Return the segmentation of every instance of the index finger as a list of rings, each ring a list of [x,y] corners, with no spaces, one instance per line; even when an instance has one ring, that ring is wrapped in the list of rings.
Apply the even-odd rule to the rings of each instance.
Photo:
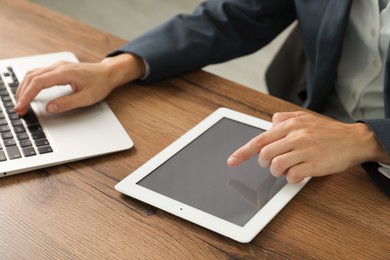
[[[59,61],[52,65],[51,66],[38,68],[31,70],[27,73],[18,88],[17,89],[16,96],[17,100],[21,94],[22,95],[28,85],[30,85],[30,82],[35,78],[40,75],[44,75],[44,74],[54,70],[63,65],[68,63],[65,61]]]
[[[30,82],[28,86],[26,86],[22,93],[20,93],[19,97],[15,106],[15,110],[19,115],[23,115],[28,109],[30,103],[39,93],[43,89],[51,87],[55,85],[64,85],[70,83],[66,80],[66,76],[62,73],[56,70],[54,70],[38,76],[32,80]]]
[[[248,160],[253,156],[259,153],[263,148],[272,143],[287,136],[288,130],[283,124],[278,124],[267,130],[267,131],[260,134],[253,138],[247,143],[238,149],[228,158],[227,163],[229,167],[235,167]]]
[[[264,136],[265,132],[253,138],[248,142],[244,145],[238,149],[228,158],[227,163],[229,167],[235,167],[239,165],[243,162],[249,159],[253,156],[260,152],[261,149],[266,145]]]

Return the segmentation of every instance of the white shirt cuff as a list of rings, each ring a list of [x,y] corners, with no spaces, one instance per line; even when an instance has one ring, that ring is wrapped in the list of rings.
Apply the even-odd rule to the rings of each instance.
[[[378,166],[378,171],[388,178],[390,179],[390,164],[377,163],[381,166],[379,168]]]
[[[140,78],[140,80],[144,80],[149,77],[150,73],[150,67],[148,63],[147,63],[145,59],[142,59],[143,62],[145,67],[145,72],[144,76]]]

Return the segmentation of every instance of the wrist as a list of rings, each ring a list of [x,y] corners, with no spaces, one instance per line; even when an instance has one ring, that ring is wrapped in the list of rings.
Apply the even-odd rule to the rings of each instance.
[[[374,133],[366,124],[362,123],[357,123],[353,125],[357,131],[358,136],[356,140],[361,140],[362,144],[361,148],[364,155],[362,162],[375,162],[390,163],[390,159],[388,155],[379,141]]]
[[[106,58],[102,60],[100,64],[102,65],[105,72],[110,83],[110,87],[113,89],[124,84],[135,80],[143,77],[145,73],[146,69],[143,60],[139,57],[135,55],[128,53],[124,53],[117,56],[111,57]]]

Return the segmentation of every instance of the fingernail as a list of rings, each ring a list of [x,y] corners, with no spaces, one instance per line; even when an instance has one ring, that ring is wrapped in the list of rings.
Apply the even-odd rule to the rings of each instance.
[[[14,105],[14,109],[15,111],[19,110],[20,102],[17,102],[15,106]]]
[[[233,167],[237,165],[237,158],[233,156],[230,157],[230,159],[229,157],[227,162],[230,167]]]
[[[57,112],[58,110],[58,105],[54,104],[49,104],[47,108],[47,111],[51,113]]]

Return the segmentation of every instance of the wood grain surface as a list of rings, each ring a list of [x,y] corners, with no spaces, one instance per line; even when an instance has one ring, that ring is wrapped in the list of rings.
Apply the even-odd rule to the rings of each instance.
[[[219,107],[223,106],[268,120],[276,111],[293,111],[301,108],[202,71],[198,71],[143,86],[133,83],[118,89],[106,100],[136,144],[131,150],[8,177],[0,179],[0,259],[390,259],[390,228],[389,199],[378,190],[361,168],[355,168],[336,175],[312,179],[300,193],[281,211],[251,243],[241,244],[121,194],[114,190],[114,185],[144,163]],[[59,51],[73,51],[82,62],[97,62],[109,52],[123,44],[123,40],[23,0],[0,0],[0,59]]]

